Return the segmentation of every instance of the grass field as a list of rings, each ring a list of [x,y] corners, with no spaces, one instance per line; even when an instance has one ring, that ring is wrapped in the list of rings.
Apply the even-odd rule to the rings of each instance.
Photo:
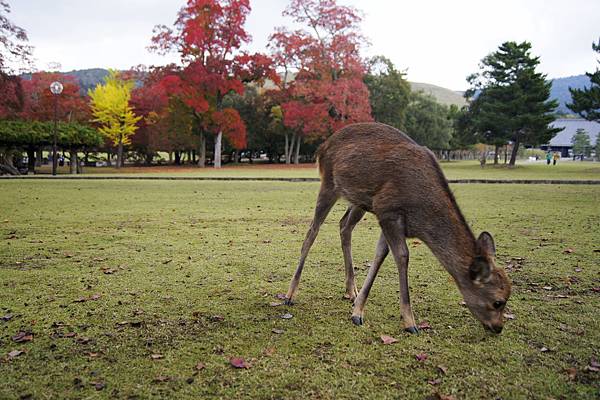
[[[425,246],[411,240],[410,282],[413,307],[418,321],[431,325],[417,336],[403,333],[399,314],[397,272],[390,258],[385,261],[366,306],[365,325],[356,328],[350,321],[351,305],[343,298],[343,265],[337,223],[345,208],[341,201],[329,216],[308,258],[297,302],[293,307],[271,305],[280,301],[276,296],[287,289],[314,206],[318,183],[174,181],[0,181],[0,399],[113,398],[168,398],[337,399],[341,398],[552,399],[598,398],[600,394],[600,316],[600,186],[539,185],[451,185],[474,232],[488,230],[494,234],[498,250],[497,264],[506,267],[514,285],[508,313],[513,315],[500,336],[489,335],[460,303],[458,290]],[[359,281],[363,281],[378,235],[376,220],[368,215],[355,231],[353,246]],[[233,368],[230,358],[242,357],[249,368]],[[399,340],[392,345],[382,345],[380,335],[391,335]],[[445,165],[448,175],[464,173]],[[567,171],[566,163],[555,170]]]
[[[488,163],[485,168],[481,169],[478,161],[454,161],[440,163],[448,179],[595,179],[600,180],[600,162],[583,162],[561,161],[555,166],[548,166],[543,162],[532,162],[520,161],[514,169],[509,169],[503,164],[495,167]],[[318,173],[315,164],[301,164],[297,166],[287,166],[283,164],[242,164],[238,165],[225,165],[223,169],[216,170],[212,167],[202,168],[187,166],[128,167],[118,170],[113,167],[94,168],[90,167],[85,169],[85,174],[102,175],[111,175],[120,174],[128,176],[136,175],[151,176],[197,176],[238,177],[269,177],[318,178]],[[48,166],[44,166],[38,172],[47,174],[51,171]],[[59,173],[68,174],[68,167],[59,169]]]

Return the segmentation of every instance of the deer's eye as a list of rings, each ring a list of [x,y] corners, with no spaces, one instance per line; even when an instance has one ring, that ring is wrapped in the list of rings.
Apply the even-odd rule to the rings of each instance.
[[[506,304],[506,302],[502,300],[498,300],[493,303],[493,307],[496,309],[500,309],[502,307]]]

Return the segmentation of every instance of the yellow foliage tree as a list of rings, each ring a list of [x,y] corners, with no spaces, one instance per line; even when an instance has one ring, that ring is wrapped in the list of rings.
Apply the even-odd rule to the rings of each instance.
[[[119,72],[110,69],[109,75],[105,79],[104,84],[99,84],[93,89],[89,91],[92,113],[94,117],[94,121],[100,124],[99,130],[104,136],[113,141],[114,145],[118,146],[117,169],[123,165],[123,146],[131,143],[130,138],[138,128],[136,124],[141,118],[135,115],[129,104],[131,96],[131,91],[134,85],[133,81],[126,81],[121,78]]]

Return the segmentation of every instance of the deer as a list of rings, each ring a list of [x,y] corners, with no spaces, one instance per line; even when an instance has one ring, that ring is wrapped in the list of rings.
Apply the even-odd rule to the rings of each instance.
[[[511,292],[511,283],[504,270],[495,266],[495,243],[491,234],[483,231],[476,239],[460,209],[434,154],[427,148],[418,144],[404,133],[388,125],[373,122],[348,125],[332,135],[317,150],[317,160],[321,181],[312,222],[303,242],[299,261],[284,300],[285,305],[293,305],[298,291],[298,287],[307,256],[323,222],[336,202],[342,197],[350,204],[340,221],[340,235],[345,271],[345,297],[353,302],[351,321],[356,325],[363,325],[365,303],[382,263],[391,250],[399,274],[401,315],[405,331],[415,334],[419,333],[410,302],[408,275],[409,252],[406,240],[414,237],[425,243],[455,282],[470,312],[489,331],[499,334],[504,326],[503,312]],[[381,231],[373,260],[361,289],[357,289],[351,251],[352,231],[367,212],[374,214],[378,221]]]

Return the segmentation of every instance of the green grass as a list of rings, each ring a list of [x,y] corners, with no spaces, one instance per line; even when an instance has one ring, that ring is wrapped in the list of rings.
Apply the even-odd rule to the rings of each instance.
[[[510,169],[502,164],[496,167],[488,163],[485,168],[481,169],[478,161],[454,161],[450,162],[442,162],[441,165],[448,179],[587,179],[600,180],[600,162],[582,162],[562,161],[556,166],[548,166],[542,162],[532,162],[522,161],[517,164],[516,168]],[[102,175],[116,175],[133,176],[137,175],[150,176],[186,176],[231,177],[271,177],[318,178],[317,165],[304,164],[297,166],[258,164],[252,165],[242,164],[240,165],[226,165],[223,169],[216,170],[211,167],[201,169],[193,166],[129,167],[119,170],[113,167],[94,168],[90,167],[85,169],[85,174]],[[45,166],[38,171],[42,173],[50,173],[49,166]],[[58,170],[62,174],[68,174],[68,167],[64,167]]]
[[[284,399],[385,398],[422,399],[435,393],[461,399],[598,398],[600,373],[586,370],[593,356],[600,359],[600,294],[591,289],[599,287],[600,187],[559,185],[452,185],[458,201],[476,233],[485,229],[495,234],[499,265],[507,266],[515,287],[508,307],[515,317],[500,336],[491,336],[461,305],[458,290],[425,246],[411,242],[410,282],[413,308],[419,321],[428,321],[432,327],[415,337],[402,332],[397,293],[397,271],[389,258],[384,264],[367,303],[364,327],[354,327],[349,320],[351,305],[343,299],[343,270],[337,223],[345,209],[342,201],[332,210],[309,256],[295,307],[270,306],[278,293],[285,292],[296,263],[301,243],[312,216],[318,183],[169,181],[0,181],[0,317],[12,313],[10,321],[0,321],[0,399],[16,399],[30,394],[33,398],[218,398]],[[355,264],[362,282],[378,236],[377,222],[370,216],[356,228],[353,242]],[[232,369],[228,359],[243,356],[252,368]],[[34,333],[32,342],[15,343],[11,338],[21,331]],[[388,346],[381,344],[380,334],[395,336],[400,342]],[[414,359],[419,352],[429,355],[425,362]],[[6,355],[13,350],[25,351],[12,359]],[[279,317],[288,311],[294,315],[288,321]],[[206,367],[198,372],[194,367],[199,361]],[[76,302],[98,294],[99,299]],[[96,391],[94,383],[105,385]]]

